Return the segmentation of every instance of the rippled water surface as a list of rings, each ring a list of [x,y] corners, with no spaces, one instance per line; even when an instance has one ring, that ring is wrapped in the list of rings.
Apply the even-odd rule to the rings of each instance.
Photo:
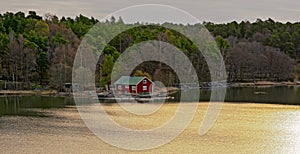
[[[225,103],[221,113],[213,128],[204,136],[198,136],[198,130],[208,105],[204,102],[199,104],[199,107],[193,121],[184,132],[171,142],[158,148],[145,151],[133,151],[123,150],[105,143],[98,138],[85,126],[78,113],[75,107],[69,99],[63,98],[54,98],[40,97],[33,99],[22,97],[17,99],[16,97],[9,97],[7,102],[1,100],[0,105],[0,145],[1,153],[142,153],[201,153],[199,152],[209,153],[300,153],[300,109],[298,106],[288,105],[254,104]],[[157,112],[149,116],[135,116],[123,110],[116,104],[105,105],[105,108],[114,121],[126,127],[134,129],[148,129],[157,127],[167,121],[176,111],[178,104],[166,104]],[[152,104],[135,104],[137,108],[142,109]],[[158,139],[165,134],[155,134]],[[106,129],[107,133],[113,133]],[[191,105],[187,103],[183,105]]]
[[[226,94],[225,101],[228,102],[246,102],[265,103],[289,104],[299,104],[300,106],[300,86],[267,86],[263,87],[262,86],[258,87],[232,87],[226,88]],[[210,99],[211,90],[209,89],[200,89],[200,101],[209,101]],[[174,93],[175,98],[173,101],[175,102],[180,100],[180,93],[189,94],[191,90],[186,90],[188,91],[179,92],[175,94]]]

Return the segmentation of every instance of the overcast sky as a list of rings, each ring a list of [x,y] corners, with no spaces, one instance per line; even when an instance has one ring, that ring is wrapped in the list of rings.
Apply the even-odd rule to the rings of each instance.
[[[201,21],[210,21],[218,23],[222,22],[239,21],[246,21],[244,20],[254,21],[258,18],[263,19],[271,18],[277,21],[286,22],[286,21],[295,22],[300,22],[300,4],[299,0],[222,0],[150,0],[78,0],[0,0],[0,12],[3,13],[8,11],[15,12],[20,11],[27,12],[30,10],[35,10],[39,15],[43,15],[48,12],[55,14],[60,17],[62,16],[73,17],[80,14],[87,16],[92,16],[98,19],[100,19],[120,9],[134,5],[149,4],[160,4],[169,5],[184,10],[197,18]]]

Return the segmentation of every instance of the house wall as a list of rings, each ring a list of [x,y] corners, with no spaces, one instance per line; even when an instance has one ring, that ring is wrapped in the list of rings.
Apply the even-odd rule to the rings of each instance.
[[[144,80],[147,80],[146,84],[144,84],[143,79],[137,86],[137,89],[138,93],[147,93],[152,92],[152,82],[150,81],[146,78]],[[143,86],[147,86],[147,90],[145,90],[144,91]]]
[[[133,87],[136,85],[130,85],[129,89],[130,93],[134,93],[135,95],[136,91],[137,90],[133,90]]]
[[[123,93],[128,92],[129,94],[129,88],[125,88],[127,87],[125,85],[117,84],[116,87],[115,87],[117,92],[122,92]],[[121,89],[119,88],[121,85]]]
[[[136,93],[136,90],[133,90],[133,85],[128,86],[128,88],[126,88],[126,85],[118,84],[116,84],[116,88],[115,86],[117,92],[122,93]],[[121,86],[121,89],[119,89],[119,86]]]
[[[116,88],[115,86],[117,92],[122,93],[135,93],[133,94],[138,93],[147,93],[152,92],[152,82],[146,78],[144,80],[147,80],[146,84],[145,82],[144,84],[143,79],[136,87],[136,90],[133,90],[133,86],[134,86],[136,85],[129,85],[127,89],[126,86],[127,85],[117,84],[116,83]],[[147,90],[145,90],[144,91],[143,86],[147,86]],[[119,89],[119,86],[121,86],[121,89]]]

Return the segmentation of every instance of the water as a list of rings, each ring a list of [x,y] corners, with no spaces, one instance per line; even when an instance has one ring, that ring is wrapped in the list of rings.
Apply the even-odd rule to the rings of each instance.
[[[219,117],[213,128],[205,136],[198,136],[198,130],[200,125],[208,103],[200,103],[197,113],[189,127],[179,136],[167,145],[151,150],[145,152],[150,153],[199,153],[199,151],[205,153],[300,153],[300,107],[291,105],[252,104],[226,103],[223,107]],[[84,124],[74,105],[73,99],[68,97],[38,96],[0,96],[0,148],[3,153],[131,153],[132,151],[123,150],[105,143],[96,137]],[[267,87],[255,88],[251,87],[237,88],[227,88],[226,101],[233,102],[247,102],[289,104],[300,104],[300,88],[295,86],[289,87]],[[177,109],[178,103],[165,104],[165,106],[156,113],[149,116],[135,116],[123,110],[116,104],[105,105],[105,109],[112,117],[116,122],[121,124],[130,128],[154,128],[165,122]],[[201,89],[201,101],[205,101],[209,100],[210,94],[210,89]],[[180,93],[176,93],[174,101],[178,100]],[[166,134],[155,134],[157,138]],[[183,91],[183,93],[189,94],[191,91]],[[108,133],[114,133],[107,129]]]
[[[0,145],[1,153],[16,153],[20,154],[24,153],[147,153],[151,154],[162,153],[300,153],[300,110],[299,106],[285,105],[261,104],[240,104],[236,103],[232,104],[228,103],[224,104],[220,115],[213,128],[205,136],[199,136],[198,131],[207,107],[207,103],[200,103],[197,113],[193,120],[186,130],[169,143],[163,146],[154,149],[143,151],[137,151],[123,150],[115,146],[111,146],[95,136],[85,125],[75,107],[45,109],[45,111],[50,112],[52,116],[48,117],[14,116],[0,116]],[[135,116],[121,109],[117,104],[113,104],[105,106],[106,111],[109,113],[113,120],[121,125],[129,128],[144,129],[155,128],[166,122],[167,119],[171,118],[177,109],[179,104],[166,104],[157,112],[148,116]],[[144,139],[146,143],[149,138],[159,139],[163,136],[168,135],[168,131],[156,133]],[[114,131],[108,129],[104,132],[115,138],[119,138]],[[143,106],[146,104],[136,104],[136,106]],[[183,105],[190,105],[188,103]]]
[[[32,116],[47,116],[41,112],[40,109],[59,108],[63,108],[70,105],[74,105],[73,99],[72,98],[64,97],[42,96],[4,96],[0,97],[0,115],[11,115]]]
[[[226,93],[225,102],[239,102],[268,103],[281,104],[300,105],[300,86],[271,86],[267,87],[231,87],[226,89]],[[200,101],[208,101],[210,100],[211,90],[209,89],[200,89]],[[187,91],[179,92],[173,95],[175,99],[169,101],[177,102],[181,99],[180,98],[181,93],[187,94],[191,93],[192,89]]]
[[[271,87],[245,87],[227,88],[227,91],[225,101],[228,102],[242,102],[265,103],[283,104],[296,105],[300,105],[300,86],[273,86]],[[41,112],[36,110],[38,109],[63,108],[67,106],[74,105],[73,99],[69,97],[64,97],[42,96],[2,96],[0,99],[0,115],[11,115],[34,116],[46,116]],[[209,101],[211,92],[209,89],[200,89],[200,101]],[[173,95],[175,99],[167,101],[174,102],[179,102],[181,93],[188,95],[192,91],[183,91],[177,93]],[[107,103],[116,101],[110,100],[100,101]],[[187,102],[190,100],[186,100]]]

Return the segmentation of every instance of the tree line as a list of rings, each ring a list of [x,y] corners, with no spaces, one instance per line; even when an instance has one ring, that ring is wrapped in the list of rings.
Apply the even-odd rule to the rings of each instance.
[[[247,21],[243,21],[240,23],[234,22],[223,24],[216,24],[209,22],[204,23],[207,29],[215,36],[221,38],[225,38],[229,45],[225,49],[220,45],[220,49],[225,51],[224,56],[226,60],[229,81],[253,81],[258,80],[281,81],[288,81],[298,80],[299,76],[300,44],[300,23],[289,23],[291,22],[283,23],[277,22],[269,18],[270,19],[264,21],[260,19],[253,23]]]
[[[19,89],[31,89],[39,87],[48,86],[54,89],[61,89],[63,84],[72,81],[71,77],[74,58],[78,48],[83,38],[87,38],[94,43],[93,48],[97,51],[99,44],[106,41],[100,36],[93,36],[86,33],[97,23],[101,26],[112,26],[115,28],[104,30],[103,35],[110,34],[112,30],[121,32],[126,26],[132,26],[124,24],[121,18],[117,19],[113,17],[111,19],[101,23],[92,17],[90,18],[80,15],[73,19],[69,17],[63,17],[59,18],[53,14],[48,13],[43,16],[38,15],[32,10],[26,15],[22,12],[13,13],[9,12],[0,14],[0,83],[2,88]],[[235,22],[224,24],[216,24],[209,22],[202,23],[211,33],[215,38],[217,44],[220,49],[226,64],[228,80],[231,82],[246,82],[259,80],[280,81],[290,81],[299,78],[300,70],[299,62],[300,56],[300,23],[284,23],[276,22],[271,19],[264,21],[258,19],[254,24],[247,21],[239,23]],[[171,43],[185,53],[191,60],[199,75],[201,81],[209,81],[209,71],[203,55],[198,55],[199,51],[193,42],[178,32],[164,27],[164,24],[160,25],[149,25],[147,26],[137,23],[130,29],[121,33],[110,41],[104,50],[104,54],[98,62],[98,71],[96,71],[96,83],[103,86],[110,82],[110,75],[113,63],[117,60],[121,53],[134,44],[148,40],[158,40]],[[167,85],[174,85],[179,81],[171,68],[164,64],[152,62],[139,65],[131,75],[142,72],[148,73],[153,79],[160,80]],[[166,23],[170,26],[179,27],[190,26],[195,28],[195,30],[201,30],[201,24],[191,25],[178,25],[170,23]],[[168,74],[166,78],[160,77],[164,74]]]

